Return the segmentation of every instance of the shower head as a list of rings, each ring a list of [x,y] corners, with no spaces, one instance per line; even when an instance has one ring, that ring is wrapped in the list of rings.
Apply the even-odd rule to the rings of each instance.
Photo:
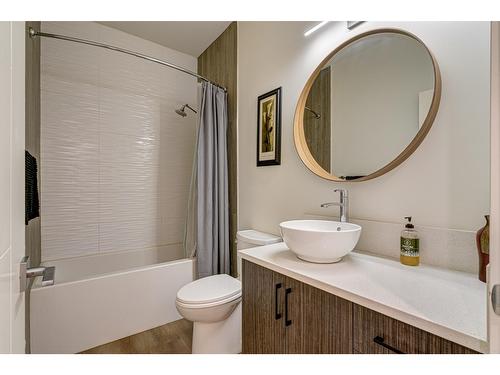
[[[195,113],[197,113],[197,111],[195,110],[187,104],[184,104],[180,109],[176,109],[175,112],[179,115],[186,118],[187,114],[185,111],[186,106],[188,108]]]
[[[187,115],[185,111],[184,110],[184,105],[182,108],[178,109],[175,110],[176,113],[183,117],[186,117]]]

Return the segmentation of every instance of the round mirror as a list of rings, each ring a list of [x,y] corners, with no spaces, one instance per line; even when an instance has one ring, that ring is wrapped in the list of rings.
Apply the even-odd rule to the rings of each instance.
[[[420,39],[405,31],[390,29],[381,29],[363,33],[343,43],[325,58],[306,83],[298,102],[295,114],[294,133],[295,144],[299,155],[308,168],[321,177],[335,181],[363,181],[377,177],[391,170],[404,161],[419,145],[429,130],[438,110],[441,92],[441,78],[436,60]]]

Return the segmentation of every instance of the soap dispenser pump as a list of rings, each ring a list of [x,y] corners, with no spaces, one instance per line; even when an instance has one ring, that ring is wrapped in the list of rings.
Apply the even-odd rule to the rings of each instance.
[[[414,228],[414,226],[411,222],[411,216],[405,217],[408,222],[406,224],[404,229],[401,233],[400,246],[400,262],[405,265],[412,266],[419,266],[419,243],[418,232]]]

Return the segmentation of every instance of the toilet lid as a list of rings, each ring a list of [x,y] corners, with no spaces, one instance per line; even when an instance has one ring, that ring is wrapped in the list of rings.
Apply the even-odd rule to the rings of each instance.
[[[231,297],[241,294],[241,282],[235,278],[225,274],[220,274],[207,277],[194,281],[182,287],[177,294],[177,300],[184,303],[191,304],[198,304],[215,302],[227,299]]]

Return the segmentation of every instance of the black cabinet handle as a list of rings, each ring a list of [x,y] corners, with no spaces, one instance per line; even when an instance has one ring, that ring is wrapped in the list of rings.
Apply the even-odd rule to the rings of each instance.
[[[278,320],[282,318],[282,314],[279,311],[279,301],[278,297],[279,289],[283,286],[281,285],[283,284],[279,283],[275,285],[275,320]]]
[[[289,318],[288,320],[288,309],[289,311],[288,304],[288,295],[292,293],[292,289],[291,288],[287,288],[285,292],[285,326],[288,326],[292,324],[292,322]]]
[[[384,342],[384,338],[380,337],[381,336],[376,336],[373,340],[373,342],[397,354],[404,354],[403,352],[389,345]]]

